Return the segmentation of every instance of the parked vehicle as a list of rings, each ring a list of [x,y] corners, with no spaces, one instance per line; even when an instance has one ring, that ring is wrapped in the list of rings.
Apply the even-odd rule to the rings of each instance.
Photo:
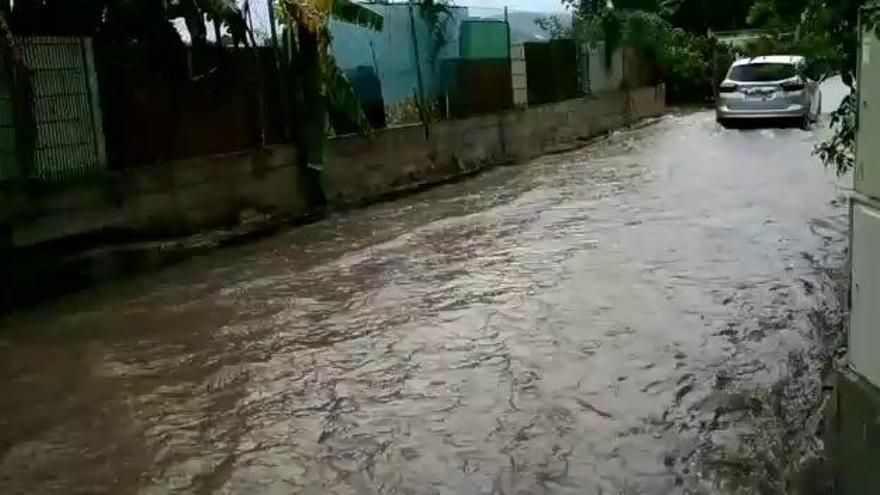
[[[779,119],[794,122],[805,128],[818,119],[821,111],[821,93],[818,88],[818,83],[806,76],[806,58],[799,56],[764,56],[737,60],[731,66],[725,79],[719,87],[716,114],[718,122],[726,127],[740,121],[759,119]]]

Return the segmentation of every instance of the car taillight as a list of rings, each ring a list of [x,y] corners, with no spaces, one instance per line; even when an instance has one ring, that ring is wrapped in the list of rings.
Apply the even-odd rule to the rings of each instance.
[[[781,84],[781,87],[786,91],[800,91],[804,89],[805,85],[803,81],[788,81]]]
[[[719,92],[722,93],[732,93],[736,91],[737,90],[737,86],[736,84],[728,83],[722,83],[719,87]]]

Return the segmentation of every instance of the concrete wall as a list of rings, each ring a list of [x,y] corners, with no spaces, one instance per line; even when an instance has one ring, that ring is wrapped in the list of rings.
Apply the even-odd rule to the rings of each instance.
[[[292,218],[304,215],[308,211],[307,196],[304,181],[296,164],[296,149],[289,145],[276,145],[260,150],[211,157],[176,161],[160,167],[142,167],[122,176],[120,181],[124,227],[139,232],[158,230],[190,232],[211,226],[236,222],[242,212],[248,211],[285,218]]]
[[[341,204],[355,204],[373,201],[408,190],[447,180],[491,165],[521,161],[575,146],[587,139],[617,127],[665,112],[665,87],[659,86],[624,92],[607,93],[596,98],[578,99],[514,110],[499,114],[432,124],[426,138],[424,126],[418,125],[381,130],[371,139],[359,137],[346,137],[334,140],[330,143],[325,171],[325,186],[328,200]]]
[[[100,231],[118,231],[144,235],[173,235],[186,234],[217,226],[237,223],[241,213],[268,215],[279,218],[295,218],[304,216],[308,211],[307,196],[300,170],[296,165],[295,148],[288,145],[277,145],[260,150],[169,162],[161,165],[132,168],[117,176],[69,186],[61,190],[51,189],[23,194],[0,193],[0,203],[7,218],[0,218],[13,223],[11,235],[13,246],[20,247]]]
[[[611,66],[606,63],[605,48],[605,42],[599,42],[592,46],[587,46],[585,60],[581,59],[581,63],[587,66],[585,73],[587,77],[583,80],[585,84],[584,93],[596,95],[620,90],[624,76],[624,50],[620,47],[611,57]]]
[[[275,220],[305,218],[312,206],[301,169],[296,166],[296,149],[290,145],[276,145],[261,150],[175,161],[157,165],[131,168],[116,176],[59,189],[24,192],[0,191],[0,226],[7,224],[13,247],[22,247],[79,235],[107,231],[144,235],[180,235],[239,222],[242,216],[258,215]],[[432,123],[426,137],[424,126],[417,125],[381,130],[372,138],[349,136],[330,141],[323,185],[329,202],[342,205],[366,203],[468,174],[493,165],[526,160],[550,152],[570,148],[599,133],[665,112],[665,89],[661,87],[605,94],[597,98],[571,100],[473,118]]]
[[[877,468],[880,455],[880,390],[861,376],[846,369],[839,369],[824,381],[826,386],[830,386],[831,394],[825,404],[823,437],[825,441],[825,457],[828,464],[823,471],[831,476],[834,490],[827,493],[854,494],[876,493],[880,482],[880,472]],[[808,488],[813,488],[820,485],[813,483]],[[808,489],[795,493],[810,493]]]

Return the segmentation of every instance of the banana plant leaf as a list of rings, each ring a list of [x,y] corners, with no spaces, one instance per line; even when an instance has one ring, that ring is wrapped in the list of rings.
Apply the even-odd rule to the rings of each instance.
[[[308,168],[318,170],[324,165],[328,117],[332,114],[349,122],[361,133],[371,136],[372,130],[353,88],[338,66],[330,53],[331,38],[327,26],[331,16],[343,21],[378,30],[384,25],[382,16],[349,0],[278,0],[277,9],[280,20],[292,31],[297,31],[297,48],[290,47],[289,54],[298,53],[296,57],[288,61],[300,74],[301,106],[294,110],[301,119],[296,134],[306,156]],[[294,44],[292,37],[287,36],[286,40]]]
[[[340,21],[376,30],[382,30],[384,21],[382,16],[366,7],[348,0],[280,0],[280,12],[282,20],[288,18],[315,33],[321,32],[326,26],[327,20],[332,17]]]
[[[322,82],[325,92],[325,97],[328,109],[332,114],[344,116],[352,122],[359,132],[364,135],[372,135],[372,128],[364,112],[361,102],[347,78],[340,69],[331,55],[327,54],[322,57]]]

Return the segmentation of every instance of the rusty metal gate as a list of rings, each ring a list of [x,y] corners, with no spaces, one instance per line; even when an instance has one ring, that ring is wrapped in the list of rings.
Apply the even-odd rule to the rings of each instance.
[[[33,154],[33,168],[26,173],[30,178],[63,182],[94,174],[106,169],[107,164],[96,73],[91,39],[70,37],[29,37],[18,39],[32,79],[34,118],[36,122],[36,136]],[[16,157],[16,143],[11,93],[2,76],[0,84],[0,180],[17,175],[21,172]]]

